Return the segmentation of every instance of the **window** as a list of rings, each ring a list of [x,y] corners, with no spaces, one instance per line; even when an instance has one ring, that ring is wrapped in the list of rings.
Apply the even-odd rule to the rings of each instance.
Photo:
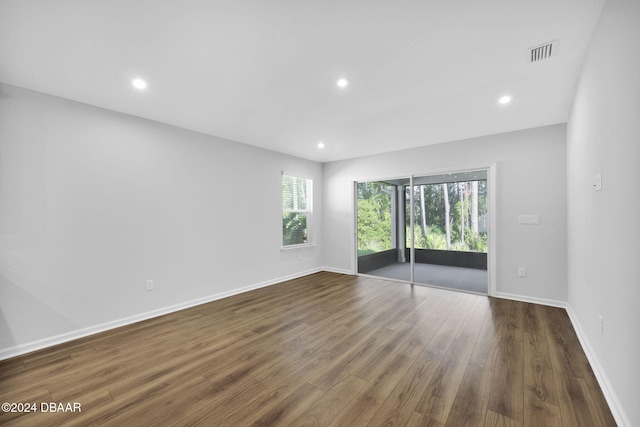
[[[283,237],[282,242],[283,248],[312,244],[311,234],[312,216],[312,180],[283,174],[282,177],[282,194],[283,206],[282,225]]]

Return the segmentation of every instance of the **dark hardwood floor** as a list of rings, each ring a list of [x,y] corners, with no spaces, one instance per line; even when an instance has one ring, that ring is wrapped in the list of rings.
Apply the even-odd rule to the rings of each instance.
[[[0,362],[0,402],[81,403],[81,412],[0,413],[0,424],[21,426],[90,425],[136,426],[192,425],[219,426],[281,425],[302,426],[612,426],[616,425],[564,309],[555,308],[367,278],[323,272],[145,321],[9,360]]]

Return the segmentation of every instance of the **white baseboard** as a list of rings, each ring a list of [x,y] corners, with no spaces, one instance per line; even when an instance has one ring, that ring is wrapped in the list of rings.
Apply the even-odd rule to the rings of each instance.
[[[500,292],[496,292],[493,296],[497,298],[507,299],[512,300],[543,305],[562,308],[567,308],[567,302],[563,301],[525,296],[514,294]]]
[[[265,281],[228,291],[189,301],[159,309],[85,328],[0,350],[0,361],[84,337],[181,310],[279,283],[322,271],[351,275],[352,271],[327,267],[321,267]],[[587,357],[614,417],[618,425],[622,427],[630,427],[631,423],[625,413],[604,371],[590,345],[572,309],[566,302],[497,292],[494,296],[500,298],[564,308],[567,312],[583,350]]]
[[[631,423],[626,414],[618,398],[590,344],[577,318],[570,305],[567,305],[566,310],[570,319],[583,350],[586,355],[611,411],[614,418],[619,427],[631,427]]]
[[[524,297],[519,295],[504,293],[496,293],[494,297],[533,303],[562,308],[566,310],[582,348],[593,370],[600,387],[618,426],[623,427],[631,427],[631,424],[600,363],[588,341],[581,326],[570,305],[566,302],[528,297]]]
[[[342,274],[349,275],[353,275],[353,274],[350,270],[334,268],[332,267],[323,266],[322,269],[324,271]]]
[[[309,270],[273,279],[224,292],[192,300],[155,310],[85,328],[80,329],[4,349],[0,349],[0,361],[67,342],[102,332],[131,324],[203,304],[235,295],[301,277],[324,270],[322,267]]]

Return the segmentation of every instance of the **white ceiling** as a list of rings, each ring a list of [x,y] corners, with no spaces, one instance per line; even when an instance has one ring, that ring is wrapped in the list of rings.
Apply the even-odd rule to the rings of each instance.
[[[0,0],[0,81],[6,83],[313,160],[323,162],[563,122],[567,121],[581,63],[605,0],[105,0]],[[557,55],[536,64],[528,62],[528,48],[557,39]],[[149,83],[145,91],[133,90],[130,80],[140,76]],[[513,94],[513,101],[508,107],[496,104],[502,94]],[[349,79],[350,85],[342,90],[334,84],[340,76]],[[318,150],[319,140],[327,146]]]

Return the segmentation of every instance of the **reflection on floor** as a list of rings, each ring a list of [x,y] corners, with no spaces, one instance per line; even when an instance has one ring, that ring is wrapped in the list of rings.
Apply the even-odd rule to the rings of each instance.
[[[488,279],[486,270],[447,266],[429,264],[415,263],[414,282],[417,283],[462,290],[484,294],[488,294]],[[410,263],[397,263],[395,264],[368,272],[365,274],[389,278],[410,281]]]

